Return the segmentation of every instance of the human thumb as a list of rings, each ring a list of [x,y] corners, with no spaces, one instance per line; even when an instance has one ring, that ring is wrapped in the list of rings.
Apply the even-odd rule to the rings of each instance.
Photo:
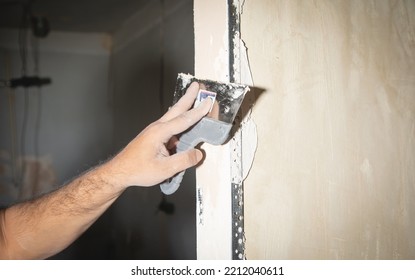
[[[186,169],[196,165],[197,164],[203,159],[203,154],[200,150],[196,149],[188,149],[190,150],[182,151],[170,156],[168,159],[168,163],[171,168],[172,176]]]

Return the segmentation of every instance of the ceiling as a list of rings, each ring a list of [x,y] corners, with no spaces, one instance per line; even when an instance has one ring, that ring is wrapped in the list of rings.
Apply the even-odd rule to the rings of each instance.
[[[87,32],[106,32],[111,33],[117,29],[124,21],[146,5],[151,1],[163,1],[161,0],[32,0],[16,0],[12,1],[8,0],[0,0],[0,28],[18,28],[21,20],[23,3],[32,2],[32,10],[34,15],[40,16],[44,16],[49,20],[51,30],[58,31]]]

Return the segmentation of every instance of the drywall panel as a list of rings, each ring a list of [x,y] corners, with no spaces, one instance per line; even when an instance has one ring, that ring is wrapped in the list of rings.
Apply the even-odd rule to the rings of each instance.
[[[255,85],[266,89],[256,102],[252,114],[257,125],[258,147],[251,171],[245,182],[245,210],[246,254],[249,259],[415,259],[415,14],[415,1],[260,1],[246,0],[243,8],[242,21],[242,37],[248,48],[248,55]]]
[[[196,171],[197,195],[197,209],[196,213],[197,231],[197,259],[232,259],[231,231],[231,186],[230,163],[230,151],[229,144],[218,146],[203,144],[202,148],[205,152],[206,156],[203,163]],[[221,81],[229,81],[229,67],[227,5],[227,0],[216,0],[210,1],[194,0],[195,51],[195,75],[199,78],[211,79]]]

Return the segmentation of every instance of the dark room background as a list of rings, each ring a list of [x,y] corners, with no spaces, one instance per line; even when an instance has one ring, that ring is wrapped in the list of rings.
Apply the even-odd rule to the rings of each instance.
[[[4,81],[25,75],[51,78],[51,83],[40,88],[36,87],[12,89],[2,86],[0,92],[0,207],[5,207],[19,201],[53,190],[88,169],[114,155],[144,128],[163,114],[171,104],[176,77],[179,72],[193,73],[194,60],[193,5],[191,0],[166,1],[162,0],[116,0],[58,1],[48,0],[26,1],[1,1],[0,2],[0,80]],[[195,197],[194,174],[190,169],[181,188],[174,195],[163,198],[158,186],[147,188],[133,187],[128,189],[93,226],[73,244],[53,258],[60,259],[196,259]],[[31,25],[22,26],[22,16],[25,7],[29,7],[32,16],[46,18],[50,26],[50,31],[45,38],[37,38],[32,35]]]

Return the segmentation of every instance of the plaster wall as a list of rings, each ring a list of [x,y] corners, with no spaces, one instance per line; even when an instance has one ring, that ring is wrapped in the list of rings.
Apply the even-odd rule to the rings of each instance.
[[[231,198],[230,147],[229,143],[224,145],[216,146],[205,143],[200,147],[205,151],[206,156],[203,163],[196,170],[196,192],[197,253],[197,259],[231,259]],[[214,0],[210,1],[194,0],[195,51],[195,74],[198,78],[229,82],[229,54],[227,0]]]
[[[242,39],[246,42],[254,85],[265,89],[253,107],[252,117],[257,125],[258,145],[252,168],[245,182],[245,217],[246,251],[247,259],[415,259],[415,10],[415,3],[411,1],[262,1],[245,0],[243,8],[241,27]]]

